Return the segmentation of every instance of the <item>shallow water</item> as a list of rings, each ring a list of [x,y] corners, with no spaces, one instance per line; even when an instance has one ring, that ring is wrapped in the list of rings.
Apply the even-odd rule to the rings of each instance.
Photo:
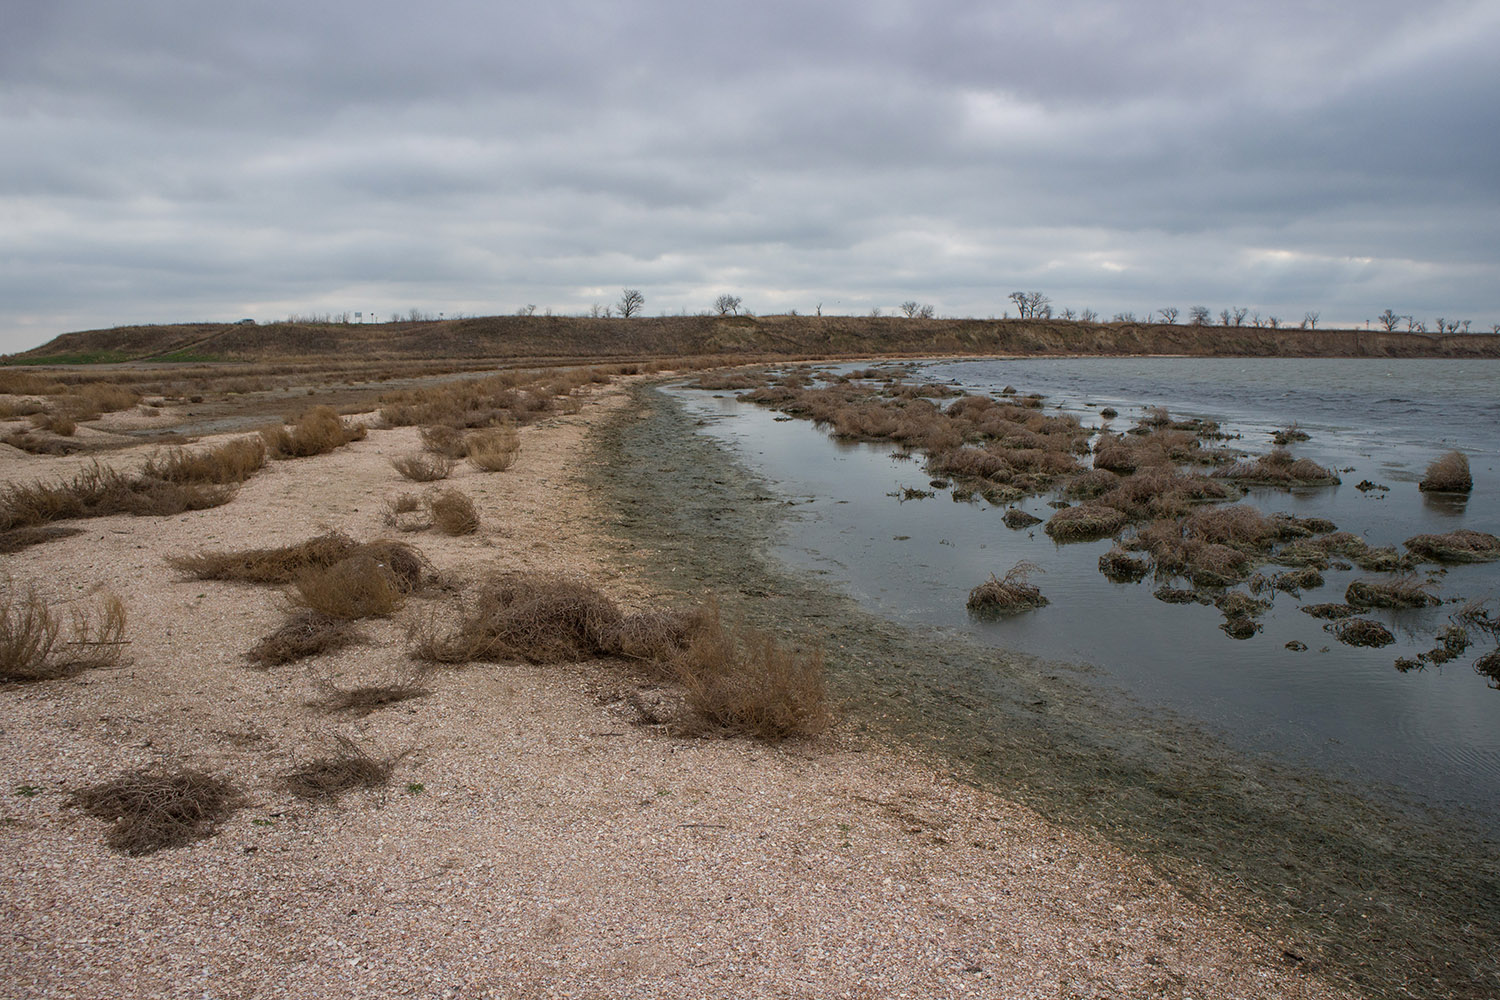
[[[1096,683],[1207,723],[1233,744],[1336,775],[1395,786],[1411,796],[1500,830],[1500,695],[1469,667],[1485,643],[1443,667],[1402,675],[1392,661],[1425,650],[1454,605],[1417,612],[1371,612],[1398,635],[1398,644],[1377,650],[1343,647],[1298,605],[1342,599],[1343,589],[1363,572],[1328,572],[1326,586],[1297,600],[1279,593],[1259,635],[1237,642],[1218,630],[1223,617],[1212,607],[1164,605],[1150,595],[1156,583],[1112,584],[1097,572],[1097,558],[1111,542],[1057,546],[1041,530],[1010,531],[992,507],[952,502],[945,490],[930,500],[900,502],[887,493],[929,484],[918,462],[899,460],[887,446],[839,444],[811,425],[725,396],[681,391],[714,438],[730,443],[750,465],[796,503],[777,554],[794,568],[823,574],[871,609],[901,622],[960,628],[997,646],[1096,665]],[[1313,436],[1293,451],[1342,470],[1343,486],[1295,493],[1261,489],[1246,499],[1265,510],[1324,516],[1376,545],[1398,544],[1415,533],[1467,527],[1500,533],[1500,508],[1491,499],[1500,487],[1500,363],[1384,360],[1090,359],[929,363],[916,375],[990,393],[1011,384],[1098,424],[1097,409],[1115,406],[1117,430],[1131,425],[1144,406],[1167,405],[1174,415],[1216,419],[1250,451],[1269,450],[1269,432],[1294,422]],[[1046,608],[993,623],[971,621],[963,605],[970,587],[1025,558],[1046,571],[1033,579],[1053,602]],[[1477,488],[1468,502],[1424,497],[1415,487],[1428,460],[1452,446],[1468,452]],[[1438,579],[1440,596],[1478,598],[1500,595],[1500,565],[1455,567]],[[1041,496],[1021,505],[1044,519],[1051,511]],[[1367,478],[1392,489],[1362,493],[1353,485]],[[1305,653],[1285,649],[1291,639],[1308,644]]]

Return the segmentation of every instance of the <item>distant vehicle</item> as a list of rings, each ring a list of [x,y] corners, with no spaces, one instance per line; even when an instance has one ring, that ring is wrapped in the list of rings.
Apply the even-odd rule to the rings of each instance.
[[[248,325],[252,326],[256,325],[256,321],[252,318],[245,318],[238,321],[235,325]]]

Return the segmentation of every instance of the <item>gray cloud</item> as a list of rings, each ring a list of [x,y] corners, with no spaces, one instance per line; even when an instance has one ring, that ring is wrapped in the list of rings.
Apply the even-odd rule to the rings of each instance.
[[[982,3],[977,0],[618,4],[580,0],[549,5],[244,2],[211,6],[177,0],[134,3],[16,0],[0,47],[0,350],[20,350],[65,330],[106,324],[334,311],[504,312],[526,302],[573,312],[641,286],[652,311],[704,310],[719,291],[735,291],[753,308],[862,312],[917,297],[952,315],[999,315],[1012,287],[1046,288],[1058,304],[1101,311],[1240,304],[1291,319],[1318,308],[1327,320],[1360,321],[1384,309],[1500,321],[1500,123],[1491,68],[1500,19],[1493,3],[1261,3],[1245,10],[1167,2]]]

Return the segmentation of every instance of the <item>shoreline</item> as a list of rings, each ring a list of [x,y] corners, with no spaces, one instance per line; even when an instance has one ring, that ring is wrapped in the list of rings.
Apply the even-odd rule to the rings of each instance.
[[[280,589],[183,579],[162,558],[199,549],[285,544],[333,527],[360,539],[382,536],[381,503],[409,488],[388,462],[416,446],[416,428],[381,429],[327,456],[273,463],[246,482],[227,506],[168,517],[108,517],[79,522],[85,533],[3,556],[10,581],[42,585],[59,608],[90,600],[102,584],[119,592],[131,614],[129,665],[0,691],[0,738],[9,766],[0,812],[0,913],[8,930],[0,971],[21,995],[232,996],[689,996],[729,992],[768,996],[1169,995],[1318,998],[1353,995],[1323,978],[1348,972],[1260,919],[1235,918],[1235,894],[1214,873],[1190,882],[1130,849],[1122,836],[978,787],[946,765],[944,744],[909,733],[886,746],[926,678],[904,654],[933,644],[853,615],[808,585],[773,575],[747,537],[775,527],[776,503],[660,415],[636,406],[651,390],[622,383],[592,393],[581,410],[524,427],[517,466],[494,475],[465,469],[443,484],[471,493],[483,513],[477,536],[406,535],[458,589],[487,569],[543,570],[589,580],[629,608],[719,591],[732,618],[776,629],[822,621],[845,649],[907,669],[876,690],[842,673],[848,722],[817,742],[779,745],[675,737],[633,706],[671,693],[614,660],[541,667],[515,662],[440,668],[424,681],[431,694],[358,718],[325,716],[307,706],[320,681],[380,680],[408,667],[404,622],[452,609],[454,590],[415,600],[406,617],[366,621],[367,643],[299,665],[252,671],[242,652],[285,613]],[[211,838],[137,859],[105,848],[102,824],[66,804],[71,791],[137,765],[180,760],[233,780],[246,802]],[[352,793],[337,805],[308,805],[282,791],[279,777],[337,733],[399,758],[391,788]],[[93,460],[7,455],[0,472],[6,483],[52,477]],[[966,668],[1024,692],[1038,682],[998,655]],[[1032,711],[1037,737],[1064,738],[1074,731],[1061,702]],[[970,712],[959,684],[918,703],[932,718]],[[1098,768],[1111,751],[1104,741],[1079,749],[1073,765]],[[656,481],[660,503],[618,503]],[[151,453],[139,446],[108,457],[121,465]],[[1050,695],[1069,684],[1040,675]]]
[[[1497,915],[1482,886],[1495,879],[1496,853],[1477,833],[1422,814],[1420,807],[1399,818],[1337,781],[1312,779],[1300,769],[1243,756],[1168,714],[1108,703],[1071,669],[999,650],[959,636],[889,622],[764,555],[776,531],[778,504],[764,485],[715,444],[700,438],[668,466],[694,470],[690,485],[639,475],[622,490],[635,510],[647,500],[648,515],[626,525],[634,540],[656,538],[656,579],[665,587],[684,572],[695,584],[749,589],[744,611],[772,627],[796,620],[805,635],[826,634],[829,661],[864,725],[900,743],[934,753],[964,779],[1024,803],[1057,821],[1096,830],[1211,895],[1217,878],[1242,886],[1235,912],[1250,923],[1271,917],[1326,947],[1336,965],[1379,996],[1397,981],[1433,981],[1417,968],[1430,961],[1439,968],[1455,956],[1441,954],[1467,925],[1492,926]],[[1344,919],[1325,901],[1352,893],[1368,905],[1400,915],[1387,927],[1369,927],[1366,918]],[[657,393],[655,445],[693,430],[671,400]],[[1461,946],[1477,981],[1491,965],[1481,948]],[[1372,959],[1375,940],[1407,941],[1406,951]],[[978,707],[1006,703],[1002,718],[976,718]],[[713,511],[756,510],[751,517],[714,518]],[[977,684],[993,689],[982,701],[967,694]],[[1451,874],[1475,863],[1471,882]],[[672,523],[674,497],[688,512]],[[1446,988],[1460,988],[1469,980],[1457,975]]]

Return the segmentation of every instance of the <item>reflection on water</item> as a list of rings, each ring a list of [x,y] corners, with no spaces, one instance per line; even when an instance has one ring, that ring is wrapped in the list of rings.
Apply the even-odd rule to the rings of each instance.
[[[887,494],[931,486],[919,462],[899,459],[888,446],[836,443],[811,425],[723,396],[683,390],[684,402],[707,421],[705,430],[735,448],[795,503],[779,556],[800,569],[830,576],[864,604],[895,619],[965,630],[1006,648],[1098,666],[1099,683],[1114,683],[1142,702],[1165,705],[1217,728],[1239,746],[1291,756],[1331,773],[1392,783],[1432,803],[1485,813],[1485,822],[1500,829],[1500,695],[1470,669],[1471,654],[1425,672],[1398,673],[1393,661],[1426,650],[1455,607],[1371,613],[1395,633],[1397,644],[1379,650],[1343,647],[1298,605],[1343,599],[1344,588],[1363,572],[1328,570],[1325,586],[1298,599],[1278,593],[1258,635],[1236,642],[1219,630],[1223,616],[1212,607],[1166,605],[1151,596],[1156,583],[1110,584],[1096,568],[1110,541],[1058,546],[1037,527],[1013,532],[986,503],[957,503],[941,488],[933,499],[903,501]],[[1500,534],[1500,505],[1484,500],[1499,491],[1500,412],[1477,418],[1500,404],[1500,363],[1400,362],[1420,369],[1401,378],[1391,373],[1391,362],[1183,361],[1090,361],[933,363],[920,374],[991,393],[1009,383],[1098,423],[1094,410],[1109,405],[1121,411],[1116,427],[1129,426],[1144,405],[1166,404],[1175,415],[1215,418],[1256,452],[1269,449],[1269,432],[1294,422],[1313,436],[1293,451],[1342,470],[1343,486],[1322,489],[1253,491],[1246,500],[1265,510],[1328,518],[1376,545],[1398,544],[1415,534],[1467,527]],[[1033,580],[1051,601],[1047,607],[994,622],[973,622],[964,609],[970,588],[1024,558],[1044,568]],[[1415,487],[1428,461],[1455,445],[1469,452],[1476,485],[1474,499],[1422,494]],[[1441,597],[1500,595],[1500,564],[1453,566],[1438,578]],[[1044,520],[1052,513],[1045,496],[1025,500],[1021,507]],[[1358,490],[1366,478],[1390,490]]]

